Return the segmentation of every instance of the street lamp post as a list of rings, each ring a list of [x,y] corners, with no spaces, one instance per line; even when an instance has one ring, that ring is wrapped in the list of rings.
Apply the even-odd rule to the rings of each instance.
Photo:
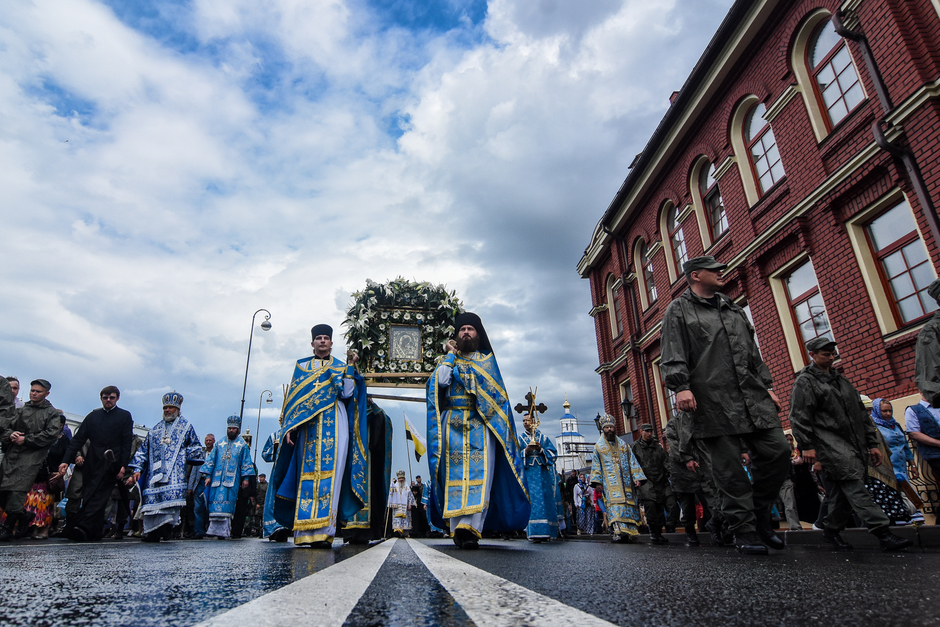
[[[258,421],[256,426],[254,460],[255,466],[257,461],[258,446],[260,442],[260,421],[262,405],[262,400],[265,394],[269,395],[265,402],[268,404],[272,404],[273,394],[270,390],[265,390],[260,394],[259,400]]]
[[[255,311],[252,317],[251,327],[249,337],[249,344],[246,362],[246,366],[240,410],[239,416],[240,420],[243,418],[243,412],[245,401],[245,396],[250,358],[251,349],[256,315],[261,312],[265,312],[265,319],[260,325],[263,331],[271,330],[272,326],[270,322],[271,315],[269,311],[263,308]]]

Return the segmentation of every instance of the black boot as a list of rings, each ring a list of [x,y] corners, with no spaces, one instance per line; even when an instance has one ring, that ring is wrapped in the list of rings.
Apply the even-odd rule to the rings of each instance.
[[[700,542],[698,539],[697,534],[693,526],[686,529],[687,542],[687,546],[694,547],[700,546]]]
[[[907,548],[913,545],[913,541],[902,538],[892,533],[887,528],[875,533],[875,534],[879,539],[882,550],[887,551],[899,551]]]
[[[756,532],[740,532],[734,534],[734,543],[738,552],[747,555],[768,555],[768,548],[762,543]]]
[[[827,543],[833,546],[835,550],[840,551],[852,550],[853,546],[842,539],[839,532],[834,530],[824,529],[823,542]]]
[[[657,545],[664,545],[669,543],[669,540],[662,535],[661,529],[657,528],[655,531],[651,528],[650,533],[651,543]]]
[[[723,546],[725,545],[721,531],[721,523],[713,516],[706,524],[705,528],[709,531],[712,545],[715,546]]]
[[[781,550],[785,548],[785,543],[783,539],[778,536],[772,526],[771,517],[768,511],[756,516],[755,525],[757,534],[761,541],[767,546],[776,550]]]
[[[0,526],[0,542],[3,542],[12,540],[14,536],[13,532],[13,528],[15,524],[15,520],[12,520],[8,514],[6,521]]]
[[[725,519],[721,521],[721,532],[723,543],[728,546],[735,545],[735,534],[731,529],[728,521]]]

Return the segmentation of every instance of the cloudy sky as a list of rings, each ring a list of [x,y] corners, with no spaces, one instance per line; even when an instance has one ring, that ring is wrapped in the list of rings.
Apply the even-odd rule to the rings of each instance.
[[[160,395],[174,389],[185,395],[183,411],[199,432],[223,433],[225,416],[238,412],[252,312],[262,307],[271,311],[272,331],[255,331],[244,424],[254,433],[261,390],[275,390],[275,403],[262,409],[262,437],[273,431],[294,360],[310,354],[309,328],[320,321],[339,327],[353,291],[398,277],[445,284],[483,317],[514,405],[532,385],[550,408],[542,428],[555,436],[566,392],[590,439],[591,417],[603,410],[588,282],[579,278],[575,267],[599,218],[658,122],[727,11],[733,0],[437,0],[107,0],[6,0],[0,16],[0,202],[4,218],[0,371],[27,381],[41,376],[54,383],[50,401],[63,410],[84,415],[96,406],[99,388],[115,383],[138,424],[159,421]],[[401,411],[424,428],[422,404],[382,403],[397,423],[396,467],[405,466]]]

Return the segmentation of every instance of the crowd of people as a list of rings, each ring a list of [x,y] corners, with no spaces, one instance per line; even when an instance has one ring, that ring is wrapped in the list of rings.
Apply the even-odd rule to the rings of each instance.
[[[273,465],[270,486],[253,464],[236,415],[228,418],[225,438],[218,443],[211,433],[201,443],[193,426],[181,415],[183,396],[175,391],[162,396],[163,418],[143,439],[134,437],[131,413],[117,406],[121,392],[112,385],[100,390],[101,408],[91,411],[73,436],[48,398],[52,385],[42,378],[31,381],[28,403],[18,401],[19,380],[0,378],[0,510],[0,540],[58,532],[75,541],[93,541],[130,532],[151,543],[175,536],[228,538],[254,534],[311,548],[331,548],[335,536],[359,544],[394,535],[448,534],[460,549],[475,549],[484,534],[524,534],[535,543],[575,534],[606,533],[616,542],[634,542],[644,525],[653,544],[668,544],[664,533],[683,527],[689,546],[699,546],[698,530],[708,531],[712,544],[735,546],[740,553],[761,555],[786,547],[774,519],[800,530],[804,520],[823,530],[823,540],[838,551],[852,548],[839,534],[849,525],[866,526],[885,550],[902,550],[912,542],[891,533],[890,525],[923,522],[923,503],[909,481],[918,477],[908,435],[935,476],[940,477],[940,312],[918,334],[915,380],[924,400],[905,409],[906,432],[893,417],[893,405],[882,397],[869,403],[836,367],[836,344],[828,334],[806,342],[809,364],[799,372],[789,396],[791,433],[784,433],[779,416],[781,406],[746,313],[722,292],[725,265],[708,256],[688,260],[683,268],[689,288],[668,306],[663,320],[661,370],[665,386],[675,394],[676,416],[668,422],[660,443],[651,424],[640,425],[640,438],[630,446],[617,436],[615,418],[603,415],[588,474],[555,475],[556,449],[539,429],[534,409],[518,434],[495,355],[479,316],[468,312],[457,314],[453,333],[427,382],[428,483],[406,483],[404,470],[390,478],[391,422],[369,396],[353,350],[345,363],[332,355],[332,327],[321,323],[311,328],[313,355],[296,361],[279,428],[268,440],[261,457]],[[939,279],[927,288],[931,299],[940,297]]]
[[[226,439],[217,446],[214,434],[206,434],[203,448],[190,424],[179,413],[184,397],[175,392],[163,396],[163,420],[142,439],[134,434],[132,414],[117,406],[121,394],[116,386],[107,386],[100,391],[101,407],[90,412],[73,435],[62,412],[48,400],[52,384],[43,378],[31,381],[28,402],[19,400],[20,381],[14,375],[0,379],[0,437],[2,453],[0,464],[0,542],[28,536],[37,540],[60,536],[76,541],[95,541],[106,537],[120,539],[129,534],[151,542],[170,537],[236,537],[261,534],[261,506],[268,485],[263,474],[255,480],[256,470],[248,454],[248,445],[240,435],[239,417],[229,417]]]

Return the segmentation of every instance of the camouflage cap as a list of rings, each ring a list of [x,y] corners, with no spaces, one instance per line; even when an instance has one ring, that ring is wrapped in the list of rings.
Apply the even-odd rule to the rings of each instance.
[[[683,272],[686,276],[690,275],[693,271],[704,270],[722,270],[727,268],[727,264],[720,263],[712,256],[701,256],[690,259],[683,264]]]
[[[805,343],[806,349],[810,352],[816,352],[822,350],[830,350],[836,347],[836,342],[827,336],[819,336]]]

